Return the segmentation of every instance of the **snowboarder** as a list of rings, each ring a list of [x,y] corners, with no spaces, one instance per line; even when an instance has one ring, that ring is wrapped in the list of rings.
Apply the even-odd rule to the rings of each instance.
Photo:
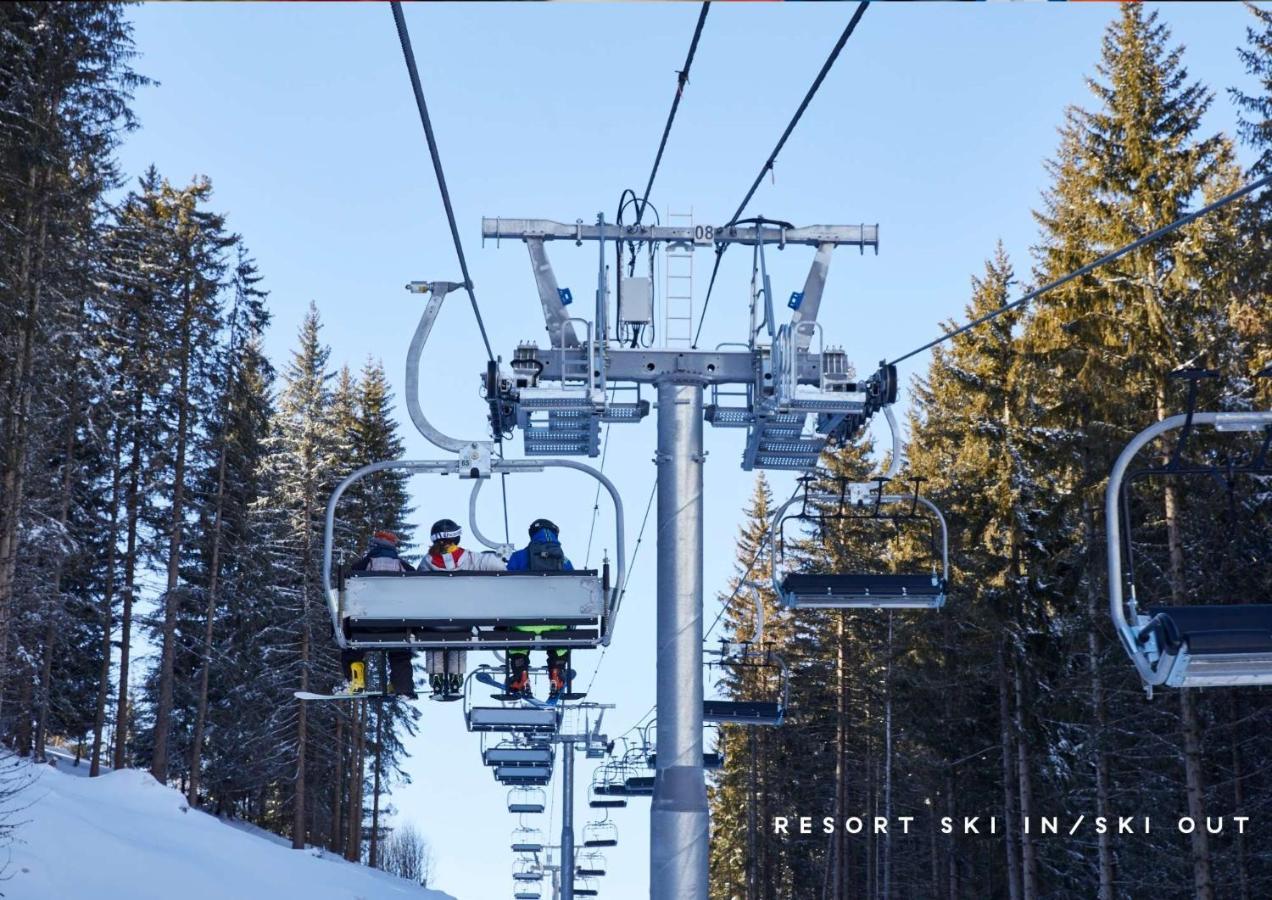
[[[368,552],[351,566],[351,570],[357,572],[412,572],[416,569],[398,556],[398,537],[390,531],[375,531],[370,539]],[[394,650],[387,653],[390,670],[390,693],[409,699],[416,699],[412,667],[412,653],[408,650]],[[356,695],[366,691],[365,651],[351,649],[342,651],[342,660],[348,680],[347,692]]]
[[[573,565],[565,555],[559,540],[559,527],[549,519],[541,518],[533,521],[528,530],[530,541],[528,545],[512,554],[507,563],[507,571],[573,571]],[[555,699],[567,692],[570,679],[570,648],[547,648],[549,678],[551,687],[550,699]],[[529,694],[529,651],[525,649],[509,649],[508,654],[507,692],[511,694]],[[535,626],[515,626],[515,630],[539,634],[566,629],[566,625],[539,625]]]
[[[460,546],[459,542],[462,537],[462,529],[454,520],[440,519],[433,524],[430,530],[431,546],[422,561],[422,566],[429,571],[505,571],[505,561],[493,552],[474,553]],[[466,661],[466,650],[428,650],[426,657],[431,687],[434,697],[454,697],[462,692]]]

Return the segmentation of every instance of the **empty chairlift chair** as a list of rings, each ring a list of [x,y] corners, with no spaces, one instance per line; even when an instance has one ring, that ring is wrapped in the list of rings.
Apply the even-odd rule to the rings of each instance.
[[[543,836],[541,830],[523,825],[514,830],[511,837],[510,845],[513,852],[535,854],[543,851]]]
[[[596,878],[606,876],[607,864],[604,854],[594,851],[581,853],[577,858],[576,875],[581,878]]]
[[[590,822],[584,826],[582,837],[582,846],[586,848],[603,848],[617,846],[618,842],[618,833],[615,824],[607,820],[603,820],[595,822]]]
[[[780,726],[784,721],[789,694],[789,673],[783,658],[766,644],[758,646],[750,643],[721,641],[721,649],[703,652],[713,657],[707,664],[708,669],[726,668],[749,671],[755,677],[747,680],[762,687],[762,695],[744,699],[708,699],[703,701],[703,721],[709,724],[732,724],[758,726]],[[704,754],[704,767],[718,768],[719,760],[711,760],[709,754]]]
[[[1272,476],[1272,411],[1221,413],[1192,411],[1196,390],[1196,379],[1209,373],[1184,373],[1191,381],[1188,412],[1172,416],[1141,431],[1120,454],[1112,470],[1107,487],[1105,509],[1107,534],[1108,580],[1111,614],[1120,638],[1150,695],[1153,686],[1200,687],[1272,684],[1272,603],[1233,602],[1203,605],[1139,605],[1133,550],[1129,529],[1130,517],[1126,487],[1137,479],[1152,477],[1198,477],[1220,482],[1232,490],[1239,476]],[[1190,435],[1201,428],[1222,432],[1262,432],[1237,465],[1230,452],[1224,465],[1198,465],[1183,461]],[[1127,473],[1134,456],[1149,442],[1174,430],[1180,430],[1178,444],[1166,465]],[[1226,532],[1222,540],[1234,540]],[[1269,565],[1265,554],[1261,565]]]
[[[532,787],[517,787],[509,792],[507,800],[508,811],[513,814],[542,814],[546,807],[546,793],[542,788]]]
[[[589,791],[588,806],[593,809],[607,809],[624,808],[628,805],[625,796],[625,778],[620,771],[621,763],[616,760],[610,760],[595,769]]]
[[[576,878],[574,885],[574,895],[577,897],[592,897],[599,896],[599,891],[594,882],[587,878],[580,879]]]
[[[533,746],[505,741],[483,750],[483,761],[486,766],[493,767],[551,767],[553,760],[553,753],[551,745]]]
[[[778,560],[777,537],[785,522],[785,510],[797,501],[803,504],[801,512],[788,518],[811,520],[848,519],[867,521],[919,521],[930,518],[919,514],[918,506],[924,507],[939,534],[940,571],[934,568],[926,573],[782,573],[776,563],[773,568],[773,586],[784,604],[791,609],[935,609],[944,606],[948,585],[948,533],[944,516],[932,502],[918,493],[918,482],[910,495],[882,493],[884,480],[880,478],[878,487],[859,483],[843,483],[838,493],[805,491],[801,496],[792,498],[777,511],[770,532],[771,559]],[[816,512],[809,508],[819,506],[836,508],[831,512]]]

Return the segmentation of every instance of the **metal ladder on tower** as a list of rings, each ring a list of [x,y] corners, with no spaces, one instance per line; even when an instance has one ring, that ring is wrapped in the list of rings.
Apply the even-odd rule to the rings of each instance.
[[[664,253],[663,327],[664,345],[668,347],[690,347],[693,339],[693,245],[673,243],[667,246]],[[668,226],[693,228],[693,208],[687,213],[668,213]]]

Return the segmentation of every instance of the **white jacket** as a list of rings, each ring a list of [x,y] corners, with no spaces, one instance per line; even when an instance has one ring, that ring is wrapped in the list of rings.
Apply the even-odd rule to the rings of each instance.
[[[438,554],[426,554],[421,561],[421,567],[431,571],[506,571],[507,567],[506,562],[495,553],[489,552],[473,553],[461,547],[448,553]]]

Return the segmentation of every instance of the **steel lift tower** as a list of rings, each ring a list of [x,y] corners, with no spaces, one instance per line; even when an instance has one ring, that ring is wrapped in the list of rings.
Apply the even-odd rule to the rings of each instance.
[[[878,249],[878,228],[872,225],[795,227],[763,218],[722,226],[628,226],[608,224],[600,214],[592,225],[535,219],[483,218],[482,238],[526,244],[549,338],[546,346],[522,342],[508,362],[489,363],[484,385],[494,436],[507,438],[519,427],[527,456],[598,456],[601,423],[640,422],[650,411],[641,389],[653,388],[657,406],[657,769],[651,816],[651,897],[655,900],[708,900],[708,809],[703,767],[703,424],[747,430],[741,467],[803,471],[813,468],[828,440],[849,438],[896,399],[895,367],[884,366],[864,380],[856,380],[842,350],[824,346],[817,318],[832,252],[838,246]],[[642,337],[654,321],[654,246],[721,251],[734,243],[752,248],[754,264],[747,340],[710,349],[643,346]],[[574,315],[572,293],[558,284],[545,250],[551,241],[595,242],[599,260],[593,315],[589,318]],[[778,326],[764,252],[774,246],[813,246],[815,254],[803,289],[790,294],[790,322]],[[649,274],[637,276],[615,271],[617,302],[611,305],[605,245],[649,249]]]

